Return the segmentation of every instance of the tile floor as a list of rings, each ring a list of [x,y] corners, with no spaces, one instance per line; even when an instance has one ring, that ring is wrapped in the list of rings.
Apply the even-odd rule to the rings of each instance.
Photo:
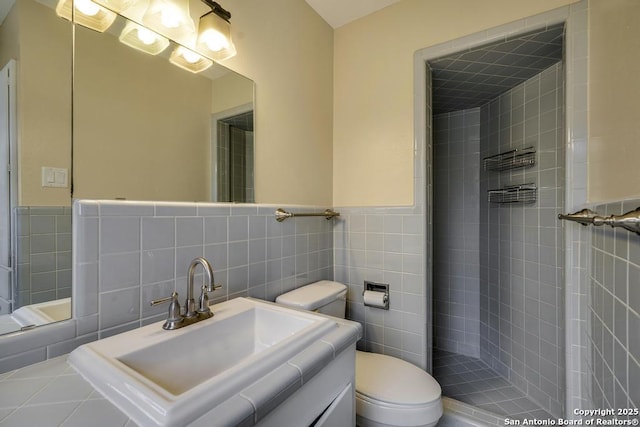
[[[525,394],[511,384],[485,363],[479,359],[439,350],[434,350],[433,359],[433,371],[435,379],[440,383],[444,395],[493,413],[519,419],[537,419],[541,420],[554,419],[551,415],[542,409],[539,405],[525,397]]]

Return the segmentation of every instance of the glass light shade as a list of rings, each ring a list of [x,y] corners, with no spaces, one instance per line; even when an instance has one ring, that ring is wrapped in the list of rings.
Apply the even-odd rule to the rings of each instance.
[[[123,12],[128,9],[136,3],[136,0],[93,0],[94,2],[103,6],[117,13]]]
[[[200,17],[198,29],[198,37],[197,41],[199,50],[207,53],[207,56],[215,60],[224,60],[232,57],[236,55],[236,50],[231,38],[231,30],[230,23],[212,12]]]
[[[170,59],[171,63],[177,66],[194,73],[198,73],[203,71],[213,65],[213,61],[206,58],[191,50],[187,49],[182,46],[178,46],[171,54]]]
[[[158,54],[165,50],[169,45],[169,40],[166,38],[152,31],[133,22],[128,21],[119,38],[120,42],[135,49],[154,55]]]
[[[112,25],[117,15],[113,12],[102,7],[90,0],[59,0],[56,9],[57,15],[70,21],[74,21],[81,25],[99,32],[103,32]]]
[[[149,5],[142,18],[142,23],[147,27],[158,33],[175,40],[181,42],[195,34],[195,27],[190,15],[189,8],[189,0],[150,0]]]

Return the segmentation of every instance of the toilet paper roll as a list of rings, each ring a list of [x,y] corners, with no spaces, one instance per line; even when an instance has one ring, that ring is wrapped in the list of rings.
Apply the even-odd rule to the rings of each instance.
[[[366,290],[363,296],[365,306],[370,306],[380,308],[387,308],[386,294],[382,292],[372,291]]]

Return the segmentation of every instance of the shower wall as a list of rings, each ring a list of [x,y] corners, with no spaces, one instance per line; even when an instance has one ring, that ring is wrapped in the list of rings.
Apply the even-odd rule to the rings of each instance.
[[[434,116],[434,168],[434,247],[433,254],[434,268],[433,273],[435,348],[474,357],[480,357],[479,300],[479,224],[480,128],[480,107],[461,111],[441,114]]]
[[[564,261],[562,225],[557,219],[564,201],[564,97],[562,64],[558,63],[481,108],[480,158],[519,148],[534,146],[536,150],[536,166],[500,172],[482,171],[480,182],[480,353],[483,359],[554,416],[562,416],[564,398],[563,267]],[[489,204],[486,197],[487,190],[522,183],[535,183],[538,188],[538,202],[530,204]]]

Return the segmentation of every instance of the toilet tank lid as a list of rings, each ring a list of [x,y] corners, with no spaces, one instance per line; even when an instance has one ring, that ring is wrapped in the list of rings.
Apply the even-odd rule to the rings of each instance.
[[[437,381],[425,371],[410,363],[394,357],[375,353],[356,351],[356,391],[361,394],[377,401],[401,405],[425,405],[441,398],[441,388]]]
[[[346,286],[342,283],[326,280],[322,280],[299,288],[281,295],[276,298],[276,303],[307,310],[314,310],[331,302],[342,293],[346,293]]]

